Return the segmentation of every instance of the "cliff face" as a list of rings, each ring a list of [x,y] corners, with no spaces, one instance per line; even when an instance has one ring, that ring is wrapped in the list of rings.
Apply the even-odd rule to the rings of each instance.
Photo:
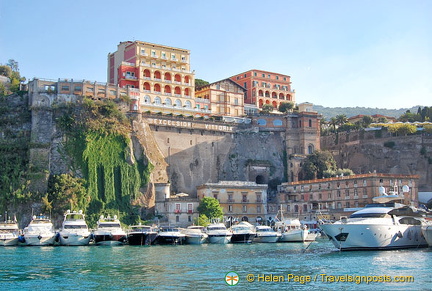
[[[355,132],[351,133],[345,133],[338,136],[330,136],[322,137],[321,142],[321,146],[322,150],[328,150],[332,152],[340,168],[350,168],[357,174],[372,172],[411,175],[419,175],[419,191],[432,191],[432,136],[424,134],[423,135],[401,136],[393,136],[389,133],[372,132],[366,133]]]

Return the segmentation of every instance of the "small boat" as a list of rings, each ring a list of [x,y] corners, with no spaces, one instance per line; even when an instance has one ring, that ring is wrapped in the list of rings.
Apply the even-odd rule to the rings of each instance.
[[[206,242],[208,238],[208,234],[204,232],[204,227],[202,226],[190,226],[185,229],[183,233],[186,235],[186,243],[189,244],[201,244]]]
[[[65,214],[61,229],[58,235],[59,240],[61,245],[68,246],[77,246],[88,245],[91,238],[91,234],[85,221],[85,216],[82,212],[82,209],[78,212],[74,211],[71,213],[69,209]]]
[[[373,198],[374,203],[366,205],[366,207],[353,213],[349,218],[342,216],[340,220],[333,223],[324,223],[319,226],[324,231],[335,247],[341,250],[374,250],[397,249],[427,247],[428,245],[422,233],[422,226],[425,222],[424,216],[425,211],[409,206],[403,204],[395,201],[401,201],[405,198],[397,193],[397,186],[395,183],[394,190],[387,194],[382,186],[379,191],[381,195]],[[405,189],[404,192],[410,191]]]
[[[208,241],[213,244],[226,244],[230,242],[232,237],[232,232],[226,228],[226,226],[222,223],[212,223],[207,226]]]
[[[56,239],[56,235],[52,221],[48,218],[44,216],[40,215],[41,216],[34,216],[28,226],[24,228],[23,233],[23,240],[25,245],[30,246],[45,246],[54,245]]]
[[[309,232],[306,227],[302,225],[298,218],[293,218],[291,219],[284,219],[275,223],[275,228],[276,230],[281,232],[281,236],[279,240],[279,242],[304,242],[308,240],[308,236]]]
[[[157,243],[163,245],[168,245],[166,244],[173,245],[184,244],[186,236],[182,233],[180,228],[176,227],[171,227],[167,226],[169,227],[161,227],[159,230],[157,238]]]
[[[19,240],[19,231],[18,224],[16,220],[7,220],[1,223],[0,224],[0,246],[15,246],[18,244]]]
[[[231,239],[231,243],[251,243],[253,239],[256,235],[256,232],[252,224],[249,223],[245,221],[243,221],[239,223],[231,226],[232,235]]]
[[[97,227],[93,233],[93,237],[96,245],[122,245],[126,242],[127,238],[126,232],[122,229],[121,224],[119,220],[115,214],[112,219],[109,215],[105,218],[102,214],[97,223]]]
[[[129,245],[150,245],[155,244],[156,239],[158,235],[158,233],[157,228],[151,226],[141,225],[133,225],[135,226],[130,226],[130,230],[128,232],[127,238]]]
[[[273,230],[270,226],[262,225],[258,225],[260,226],[256,226],[256,235],[253,239],[253,242],[266,243],[273,243],[277,242],[280,238],[281,237],[281,233]]]

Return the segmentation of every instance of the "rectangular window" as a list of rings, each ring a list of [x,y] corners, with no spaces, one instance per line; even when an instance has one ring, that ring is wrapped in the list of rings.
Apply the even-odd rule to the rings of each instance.
[[[261,213],[261,207],[259,204],[257,207],[257,213]]]
[[[61,89],[63,91],[69,91],[69,86],[62,86]]]
[[[233,206],[231,205],[228,206],[228,211],[231,212],[233,211]]]
[[[244,88],[248,89],[247,88],[247,82],[244,82]]]
[[[74,91],[82,91],[82,87],[80,86],[75,86]]]
[[[243,213],[247,213],[247,205],[243,205]]]

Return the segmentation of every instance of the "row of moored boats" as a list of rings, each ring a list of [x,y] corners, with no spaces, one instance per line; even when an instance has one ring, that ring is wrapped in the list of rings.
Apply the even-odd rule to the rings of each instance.
[[[101,216],[94,231],[89,230],[83,211],[75,212],[69,211],[65,214],[61,229],[56,232],[52,222],[49,218],[42,216],[34,216],[29,225],[20,231],[16,221],[6,221],[0,224],[0,246],[9,246],[20,245],[35,246],[58,245],[87,245],[91,244],[102,245],[120,245],[124,244],[137,245],[172,244],[194,244],[211,243],[215,244],[259,242],[263,243],[286,242],[302,242],[315,240],[316,234],[311,233],[305,228],[301,226],[297,219],[286,224],[281,222],[276,225],[276,229],[264,225],[256,226],[244,221],[227,228],[224,223],[212,223],[206,227],[198,226],[191,226],[187,228],[169,227],[159,227],[143,225],[132,226],[126,231],[122,229],[120,222],[116,216],[112,218]]]

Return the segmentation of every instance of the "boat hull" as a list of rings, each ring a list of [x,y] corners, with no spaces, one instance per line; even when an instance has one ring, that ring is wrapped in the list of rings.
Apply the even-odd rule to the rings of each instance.
[[[422,226],[422,233],[425,238],[426,241],[429,247],[432,247],[432,225]]]
[[[233,234],[231,238],[231,243],[251,243],[255,235],[254,233],[243,233],[241,234]]]
[[[25,242],[24,244],[27,246],[49,246],[54,245],[56,237],[54,233],[53,235],[49,236],[37,235],[26,235],[24,236]]]
[[[319,227],[325,232],[336,248],[343,250],[378,250],[395,249],[414,248],[427,247],[427,243],[422,234],[421,225],[405,225],[401,224],[397,225],[391,224],[344,224],[337,223],[333,224],[324,224]]]
[[[185,238],[184,236],[168,235],[162,235],[159,234],[158,238],[157,236],[157,244],[164,245],[181,245],[185,243]]]
[[[280,238],[282,236],[278,235],[257,235],[254,239],[253,237],[253,242],[262,243],[273,243],[277,242]]]
[[[308,235],[308,231],[303,229],[297,229],[293,230],[289,230],[285,232],[282,233],[280,238],[279,241],[282,242],[305,242],[307,239]]]
[[[226,235],[223,234],[219,235],[209,235],[208,238],[209,243],[214,244],[226,244],[230,242],[231,240],[232,235]]]
[[[157,233],[130,233],[128,236],[128,241],[129,245],[154,245],[158,235]]]
[[[100,245],[112,246],[119,245],[123,245],[126,241],[126,235],[124,234],[117,234],[119,235],[111,234],[95,234],[94,237],[95,244]]]
[[[90,234],[86,235],[82,235],[73,233],[69,233],[65,234],[60,233],[59,236],[60,245],[67,246],[80,246],[89,245],[91,237],[91,235]]]
[[[18,237],[14,237],[10,238],[0,238],[0,246],[14,246],[18,245],[18,241],[19,241]]]
[[[186,235],[186,243],[189,244],[202,244],[206,242],[207,240],[207,236],[203,235],[197,236],[199,235],[195,236]]]

